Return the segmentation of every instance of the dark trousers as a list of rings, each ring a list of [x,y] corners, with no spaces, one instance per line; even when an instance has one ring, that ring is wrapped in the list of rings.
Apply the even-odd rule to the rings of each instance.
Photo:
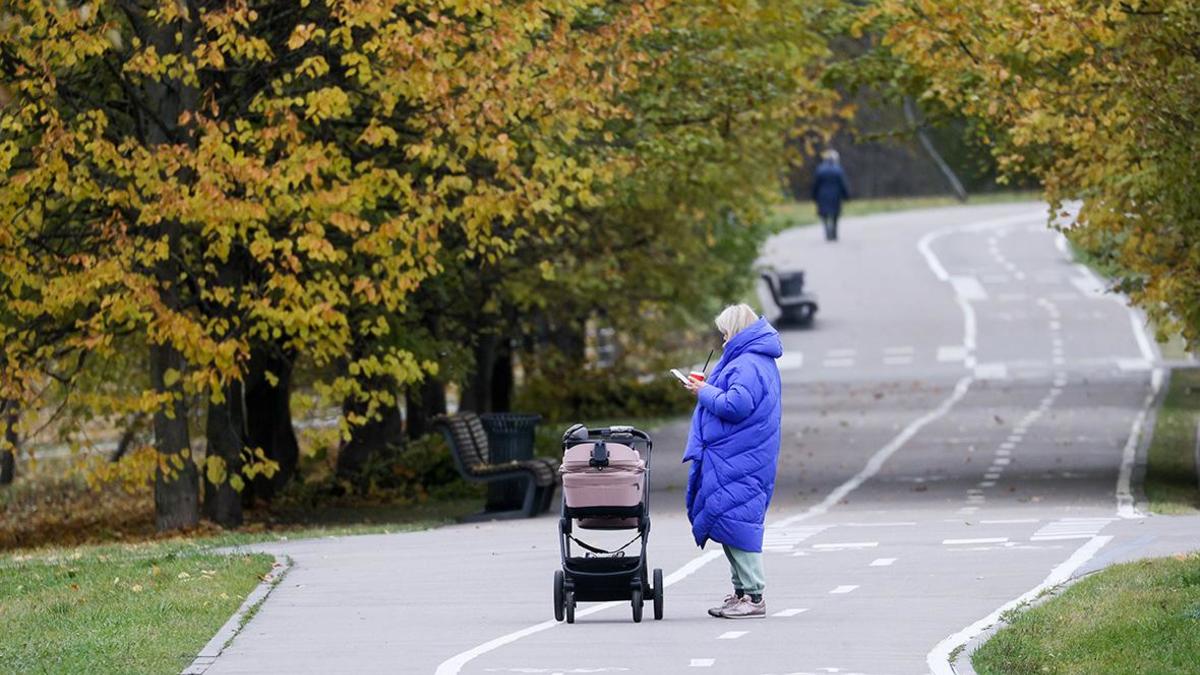
[[[821,218],[825,231],[825,236],[827,241],[837,241],[837,236],[838,214],[831,214],[829,215],[822,215]]]

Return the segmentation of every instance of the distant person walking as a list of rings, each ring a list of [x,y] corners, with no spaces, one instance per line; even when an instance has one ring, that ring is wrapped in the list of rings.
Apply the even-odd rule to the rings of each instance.
[[[783,354],[779,333],[763,318],[758,317],[747,304],[728,306],[714,321],[725,339],[723,354],[706,381],[693,379],[686,385],[698,398],[683,460],[691,462],[686,497],[687,511],[696,543],[702,548],[709,540],[722,544],[730,565],[733,590],[720,605],[708,610],[711,617],[741,619],[765,617],[763,554],[764,520],[774,488],[781,438],[781,377],[775,360]]]
[[[841,213],[842,201],[850,197],[844,172],[840,165],[838,151],[828,148],[822,154],[822,160],[815,173],[812,189],[812,198],[816,203],[819,216],[824,224],[825,233],[827,241],[836,241],[838,221]]]

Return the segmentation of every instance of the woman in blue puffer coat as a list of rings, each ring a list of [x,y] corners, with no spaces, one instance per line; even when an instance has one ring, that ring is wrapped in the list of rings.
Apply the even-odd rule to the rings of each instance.
[[[766,615],[762,550],[765,516],[773,492],[781,438],[781,382],[776,360],[783,354],[778,332],[746,304],[727,307],[714,322],[725,338],[724,353],[706,381],[693,380],[686,385],[698,397],[683,461],[691,461],[686,503],[696,543],[702,548],[709,540],[722,544],[731,566],[734,593],[726,597],[721,606],[710,609],[708,614],[720,618],[760,618]]]

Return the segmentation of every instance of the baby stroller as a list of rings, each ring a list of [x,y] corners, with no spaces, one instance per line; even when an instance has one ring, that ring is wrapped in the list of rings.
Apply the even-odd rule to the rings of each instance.
[[[559,527],[560,533],[561,569],[554,572],[554,613],[556,620],[574,624],[576,602],[630,600],[634,622],[641,622],[644,599],[652,599],[655,620],[663,618],[663,582],[661,569],[654,569],[652,579],[648,571],[646,551],[650,526],[649,503],[649,464],[652,442],[648,434],[627,425],[591,429],[576,423],[563,436],[564,458],[559,470],[562,476],[562,507]],[[580,530],[636,530],[636,536],[620,548],[608,550],[581,541],[572,534],[576,522]],[[626,555],[625,549],[640,541],[638,555]],[[582,555],[572,551],[572,542],[583,550]],[[644,457],[634,448],[644,446]]]

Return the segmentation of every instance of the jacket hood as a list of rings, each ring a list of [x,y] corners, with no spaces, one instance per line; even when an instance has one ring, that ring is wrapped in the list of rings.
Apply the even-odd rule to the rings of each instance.
[[[732,338],[725,346],[721,361],[727,362],[744,353],[757,353],[777,359],[783,354],[781,341],[777,330],[764,318],[760,317],[755,323],[744,329]]]

